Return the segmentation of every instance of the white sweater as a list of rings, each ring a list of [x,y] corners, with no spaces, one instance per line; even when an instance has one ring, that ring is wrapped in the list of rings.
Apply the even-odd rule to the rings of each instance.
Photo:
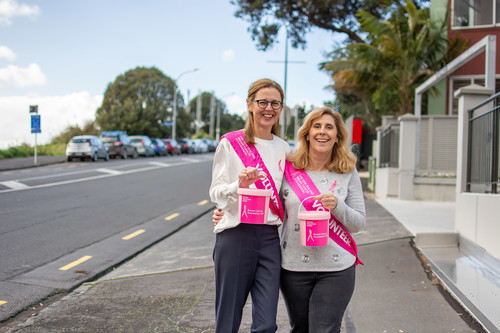
[[[216,206],[224,211],[224,216],[214,228],[214,232],[217,233],[229,228],[233,228],[239,224],[238,209],[238,175],[245,167],[228,140],[224,137],[220,142],[216,150],[214,157],[212,173],[212,182],[209,192],[211,200]],[[255,146],[272,177],[278,192],[282,183],[286,156],[290,151],[289,145],[283,140],[273,135],[273,140],[264,140],[259,138],[255,138]],[[281,225],[282,221],[269,209],[267,224],[272,225]],[[255,188],[255,185],[251,185],[250,188]]]

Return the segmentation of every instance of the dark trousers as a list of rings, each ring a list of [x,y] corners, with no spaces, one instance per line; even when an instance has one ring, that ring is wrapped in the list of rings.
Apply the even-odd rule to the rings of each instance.
[[[215,269],[216,297],[215,311],[216,315],[216,331],[221,333],[238,332],[242,316],[243,308],[250,292],[252,300],[252,323],[251,332],[273,332],[277,331],[276,319],[279,290],[281,256],[278,231],[276,227],[265,225],[241,224],[236,227],[225,230],[217,234],[213,255]]]
[[[281,274],[281,290],[288,312],[291,328],[290,332],[297,333],[321,332],[324,333],[336,333],[340,332],[342,320],[345,311],[354,291],[355,279],[355,264],[349,268],[342,271],[324,272],[295,272],[282,269]]]

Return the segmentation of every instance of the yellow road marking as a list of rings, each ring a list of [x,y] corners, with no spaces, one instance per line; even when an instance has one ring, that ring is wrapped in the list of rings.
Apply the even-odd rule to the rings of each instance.
[[[6,304],[7,302],[8,301],[4,301],[0,300],[0,306]]]
[[[137,236],[145,232],[147,230],[141,229],[139,230],[138,230],[126,236],[122,237],[123,240],[128,240]]]
[[[196,205],[201,205],[199,206],[204,205],[208,203],[208,200],[204,200],[200,202]]]
[[[64,271],[68,270],[88,260],[92,258],[92,256],[85,256],[67,265],[60,268],[59,269],[59,270]]]
[[[177,217],[178,215],[179,217],[179,213],[174,213],[164,219],[167,221],[171,220]]]

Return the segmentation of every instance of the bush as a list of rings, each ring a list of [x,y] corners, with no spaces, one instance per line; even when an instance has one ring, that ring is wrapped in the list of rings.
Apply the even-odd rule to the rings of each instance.
[[[28,146],[26,143],[20,146],[10,147],[4,150],[0,150],[0,159],[16,158],[34,156],[34,147]],[[65,155],[66,144],[62,143],[56,143],[54,144],[41,145],[37,147],[37,155],[61,155],[59,156]]]

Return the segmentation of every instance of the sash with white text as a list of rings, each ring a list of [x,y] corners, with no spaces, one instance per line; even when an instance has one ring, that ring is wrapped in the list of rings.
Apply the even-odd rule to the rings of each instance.
[[[236,153],[243,163],[245,167],[255,167],[264,172],[267,176],[266,178],[257,180],[254,185],[259,189],[269,189],[273,192],[270,199],[270,210],[283,221],[284,215],[284,211],[275,185],[272,177],[265,165],[255,146],[247,144],[245,140],[244,130],[241,130],[227,133],[220,138],[226,138],[231,144]]]
[[[311,211],[328,211],[321,203],[318,199],[313,202],[305,200],[307,197],[316,196],[321,194],[314,183],[304,170],[297,170],[293,167],[292,163],[287,160],[285,164],[285,176],[288,182],[296,194],[306,210]],[[338,219],[330,211],[329,234],[330,238],[347,251],[356,257],[356,264],[363,264],[358,257],[358,252],[356,243],[350,234]]]

